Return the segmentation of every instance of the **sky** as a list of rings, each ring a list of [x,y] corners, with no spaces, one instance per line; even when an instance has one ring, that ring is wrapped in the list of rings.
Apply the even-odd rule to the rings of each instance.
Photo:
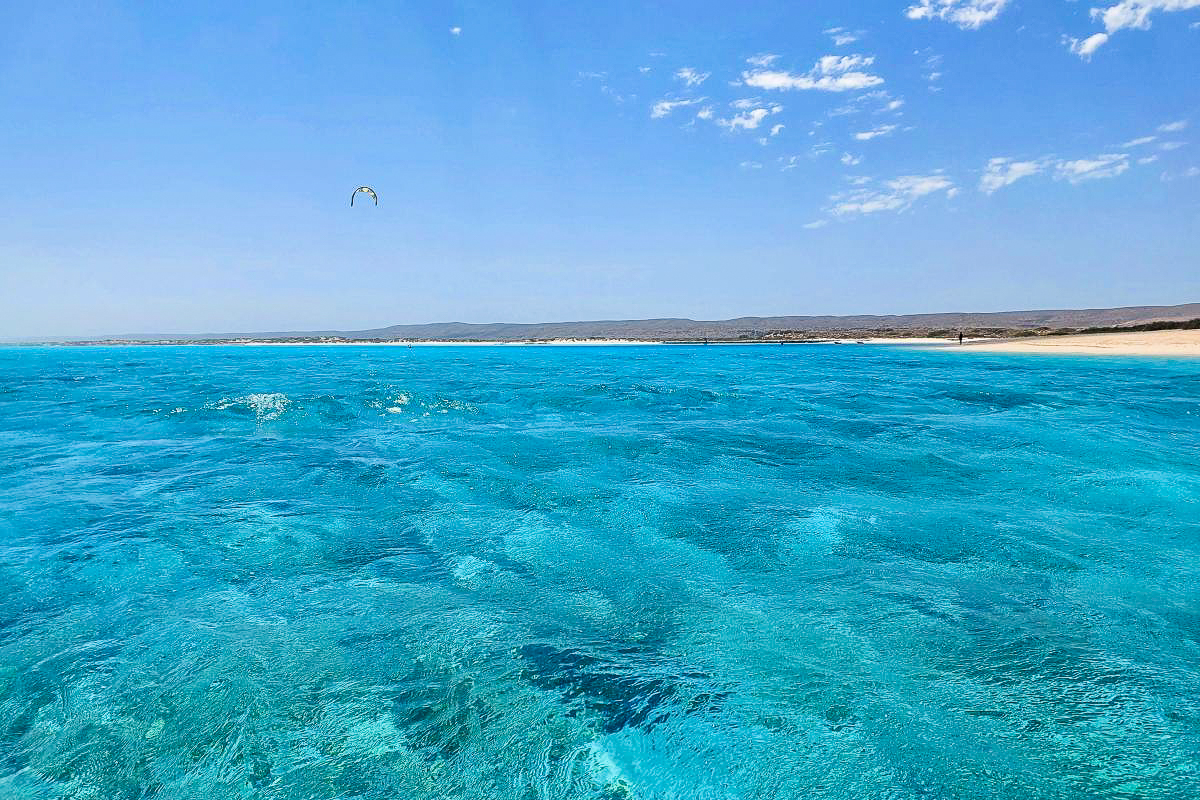
[[[0,3],[0,337],[348,329],[438,321],[471,322],[1005,310],[1200,302],[1200,0],[891,0],[754,2],[293,2]],[[380,205],[348,201],[354,187],[374,186]]]

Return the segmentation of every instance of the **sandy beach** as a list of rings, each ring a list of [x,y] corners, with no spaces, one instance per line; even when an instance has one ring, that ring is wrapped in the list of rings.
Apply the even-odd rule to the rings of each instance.
[[[961,348],[961,352],[1039,353],[1044,354],[1087,355],[1183,356],[1200,358],[1200,329],[1118,333],[1111,333],[1053,336],[973,343],[967,344]]]

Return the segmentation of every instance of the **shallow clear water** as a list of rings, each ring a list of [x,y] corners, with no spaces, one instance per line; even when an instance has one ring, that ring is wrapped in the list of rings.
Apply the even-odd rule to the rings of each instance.
[[[1200,362],[971,355],[876,347],[599,348],[12,348],[0,350],[0,796],[7,798],[639,798],[1194,797],[1200,794]]]

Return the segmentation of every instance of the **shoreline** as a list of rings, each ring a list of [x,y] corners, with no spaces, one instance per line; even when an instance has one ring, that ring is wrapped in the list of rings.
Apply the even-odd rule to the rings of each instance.
[[[630,347],[657,346],[665,347],[732,346],[774,347],[829,346],[883,346],[965,353],[1171,357],[1200,357],[1200,329],[1188,328],[1150,331],[1130,331],[1084,334],[1057,334],[1011,338],[978,337],[965,339],[961,345],[956,338],[867,336],[860,338],[706,340],[596,339],[562,339],[495,341],[414,340],[345,340],[333,341],[242,339],[214,340],[110,340],[0,343],[0,347],[368,347]]]
[[[599,339],[564,339],[496,341],[446,340],[341,340],[337,341],[232,339],[228,340],[103,340],[24,342],[0,342],[0,347],[60,347],[191,346],[202,347],[225,346],[248,347],[497,347],[626,346],[779,346],[854,345],[936,347],[958,343],[939,337],[876,337],[840,338],[787,339],[699,340]],[[967,342],[994,340],[968,339]]]
[[[936,348],[961,353],[997,353],[1020,354],[1173,357],[1200,357],[1200,329],[1171,329],[1169,330],[1063,335],[981,341]]]

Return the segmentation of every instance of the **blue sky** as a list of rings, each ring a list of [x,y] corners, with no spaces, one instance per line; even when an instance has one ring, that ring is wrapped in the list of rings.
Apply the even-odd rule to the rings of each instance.
[[[862,2],[404,3],[6,4],[0,30],[0,336],[350,328],[440,320],[507,321],[808,313],[894,313],[1195,302],[1200,296],[1200,0],[866,0]],[[381,205],[348,207],[350,191],[362,183],[378,189]]]

